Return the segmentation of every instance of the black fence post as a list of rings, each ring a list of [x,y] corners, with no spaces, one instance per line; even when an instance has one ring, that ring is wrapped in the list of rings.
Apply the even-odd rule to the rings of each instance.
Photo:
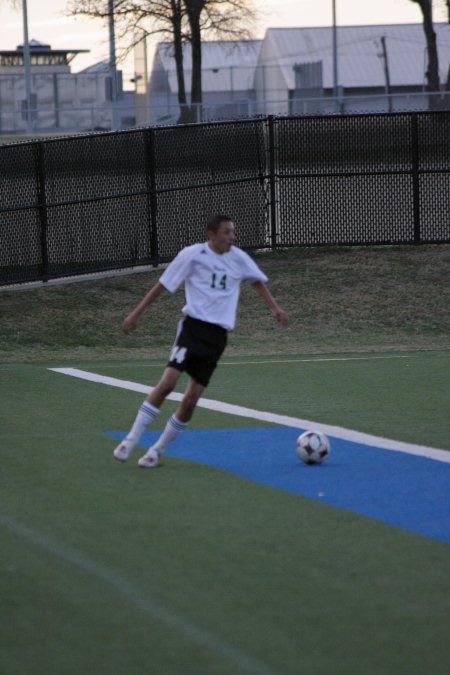
[[[269,177],[270,221],[271,243],[272,250],[277,247],[277,214],[276,191],[276,166],[275,153],[276,149],[275,142],[275,117],[271,114],[268,118],[269,144]]]
[[[155,130],[149,129],[144,132],[145,152],[145,162],[146,178],[148,193],[148,199],[150,218],[150,251],[151,261],[155,263],[159,259],[158,240],[157,192],[156,181],[156,175]]]
[[[420,243],[421,239],[420,214],[420,192],[419,169],[419,150],[418,127],[418,115],[413,113],[411,117],[411,131],[412,153],[412,172],[413,194],[413,206],[414,228],[414,243]]]
[[[48,281],[49,275],[48,246],[48,221],[45,184],[45,159],[44,154],[45,146],[43,142],[37,142],[33,147],[34,162],[35,166],[37,194],[37,209],[40,228],[41,269],[42,268],[41,278],[44,282]]]

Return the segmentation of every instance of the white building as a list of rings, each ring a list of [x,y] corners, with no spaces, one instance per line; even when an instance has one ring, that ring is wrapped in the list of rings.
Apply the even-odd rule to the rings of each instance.
[[[423,95],[426,87],[427,53],[426,41],[422,23],[396,25],[338,26],[337,33],[336,83],[332,31],[329,27],[268,29],[262,45],[255,75],[255,90],[257,99],[265,102],[265,113],[282,114],[298,114],[314,112],[353,112],[422,109],[427,108],[427,97]],[[321,77],[320,95],[316,97],[308,96],[296,82],[296,67],[312,63],[317,64]],[[437,37],[441,82],[445,83],[450,62],[450,24],[434,24]],[[312,82],[305,89],[317,90],[317,84]],[[332,100],[336,91],[338,100]]]
[[[258,40],[236,41],[206,41],[202,43],[202,82],[203,102],[201,119],[205,120],[211,117],[215,119],[245,116],[253,113],[252,102],[255,98],[254,81],[255,70],[262,41]],[[155,125],[176,123],[180,113],[175,60],[173,56],[173,46],[169,43],[160,43],[156,49],[151,71],[147,72],[145,55],[146,47],[144,41],[137,49],[135,62],[137,75],[140,82],[141,97],[138,108],[145,107],[145,113],[140,122]],[[192,64],[190,45],[186,44],[183,50],[184,74],[186,91],[189,103],[191,86]]]
[[[107,63],[98,64],[76,74],[71,72],[70,64],[77,54],[87,50],[68,49],[60,50],[53,50],[50,45],[34,40],[30,41],[31,117],[33,131],[46,132],[103,129],[110,129],[112,124],[111,84],[110,71]],[[0,51],[0,133],[21,133],[27,131],[27,100],[24,67],[24,51],[22,45],[15,50]],[[119,95],[121,93],[121,74],[118,70]]]
[[[333,32],[331,27],[268,29],[263,40],[233,42],[221,41],[204,41],[202,53],[203,105],[199,120],[273,114],[278,115],[347,112],[370,112],[400,110],[419,110],[428,108],[428,96],[426,92],[427,47],[422,23],[401,25],[338,26],[336,57],[333,47]],[[136,50],[136,70],[140,85],[140,123],[174,124],[179,114],[175,63],[172,46],[167,43],[158,44],[150,73],[147,69],[146,47],[143,41]],[[450,62],[450,24],[436,23],[434,27],[437,37],[441,84],[445,83]],[[184,45],[185,84],[189,100],[191,71],[190,46]]]

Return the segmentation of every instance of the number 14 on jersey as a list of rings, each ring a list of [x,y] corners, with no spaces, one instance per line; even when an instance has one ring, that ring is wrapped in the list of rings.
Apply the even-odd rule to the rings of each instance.
[[[221,275],[223,276],[218,275],[214,272],[212,275],[211,286],[211,288],[215,289],[216,288],[224,290],[226,290],[227,284],[227,275],[225,274]]]

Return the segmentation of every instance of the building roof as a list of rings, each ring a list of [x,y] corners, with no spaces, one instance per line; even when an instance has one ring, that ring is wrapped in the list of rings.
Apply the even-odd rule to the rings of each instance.
[[[103,60],[85,68],[78,73],[88,74],[109,73],[111,68],[110,60]]]
[[[426,42],[423,24],[398,24],[387,25],[337,26],[337,52],[338,84],[347,88],[354,87],[382,87],[386,84],[381,39],[384,36],[389,68],[390,82],[392,86],[406,86],[426,84],[425,74],[427,67]],[[273,49],[262,49],[259,65],[268,66],[280,65],[287,89],[295,88],[294,64],[323,61],[323,88],[332,88],[334,83],[333,72],[333,36],[331,27],[316,27],[314,28],[271,28],[266,31],[266,40]],[[450,61],[450,25],[446,23],[435,23],[434,27],[437,37],[441,81],[445,81]]]
[[[262,40],[243,40],[237,42],[225,41],[202,41],[202,88],[204,92],[237,90],[242,91],[252,89],[254,80],[254,72],[259,56]],[[173,55],[173,45],[169,43],[159,43],[155,55],[153,68],[162,67],[168,76],[168,80],[171,91],[177,92],[176,70],[175,61]],[[186,81],[186,89],[190,89],[190,75],[192,68],[191,46],[186,43],[183,47],[183,58]]]
[[[91,50],[79,49],[61,49],[55,50],[48,44],[32,39],[29,43],[30,56],[32,65],[40,64],[41,65],[49,65],[66,64],[70,63],[77,54],[89,52]],[[19,44],[15,50],[0,50],[0,65],[14,66],[23,64],[24,56],[24,46]]]

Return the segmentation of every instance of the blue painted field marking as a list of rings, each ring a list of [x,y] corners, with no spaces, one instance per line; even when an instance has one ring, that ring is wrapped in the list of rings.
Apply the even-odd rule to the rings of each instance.
[[[316,466],[306,466],[295,455],[295,441],[301,430],[287,427],[256,427],[212,430],[187,430],[168,447],[167,456],[181,458],[224,470],[265,485],[300,495],[408,530],[417,534],[450,543],[450,465],[427,458],[388,450],[331,437],[331,454],[323,464]],[[145,448],[155,442],[160,432],[145,432],[140,444]],[[115,438],[124,438],[124,433],[108,433]],[[134,455],[129,461],[136,461]]]

